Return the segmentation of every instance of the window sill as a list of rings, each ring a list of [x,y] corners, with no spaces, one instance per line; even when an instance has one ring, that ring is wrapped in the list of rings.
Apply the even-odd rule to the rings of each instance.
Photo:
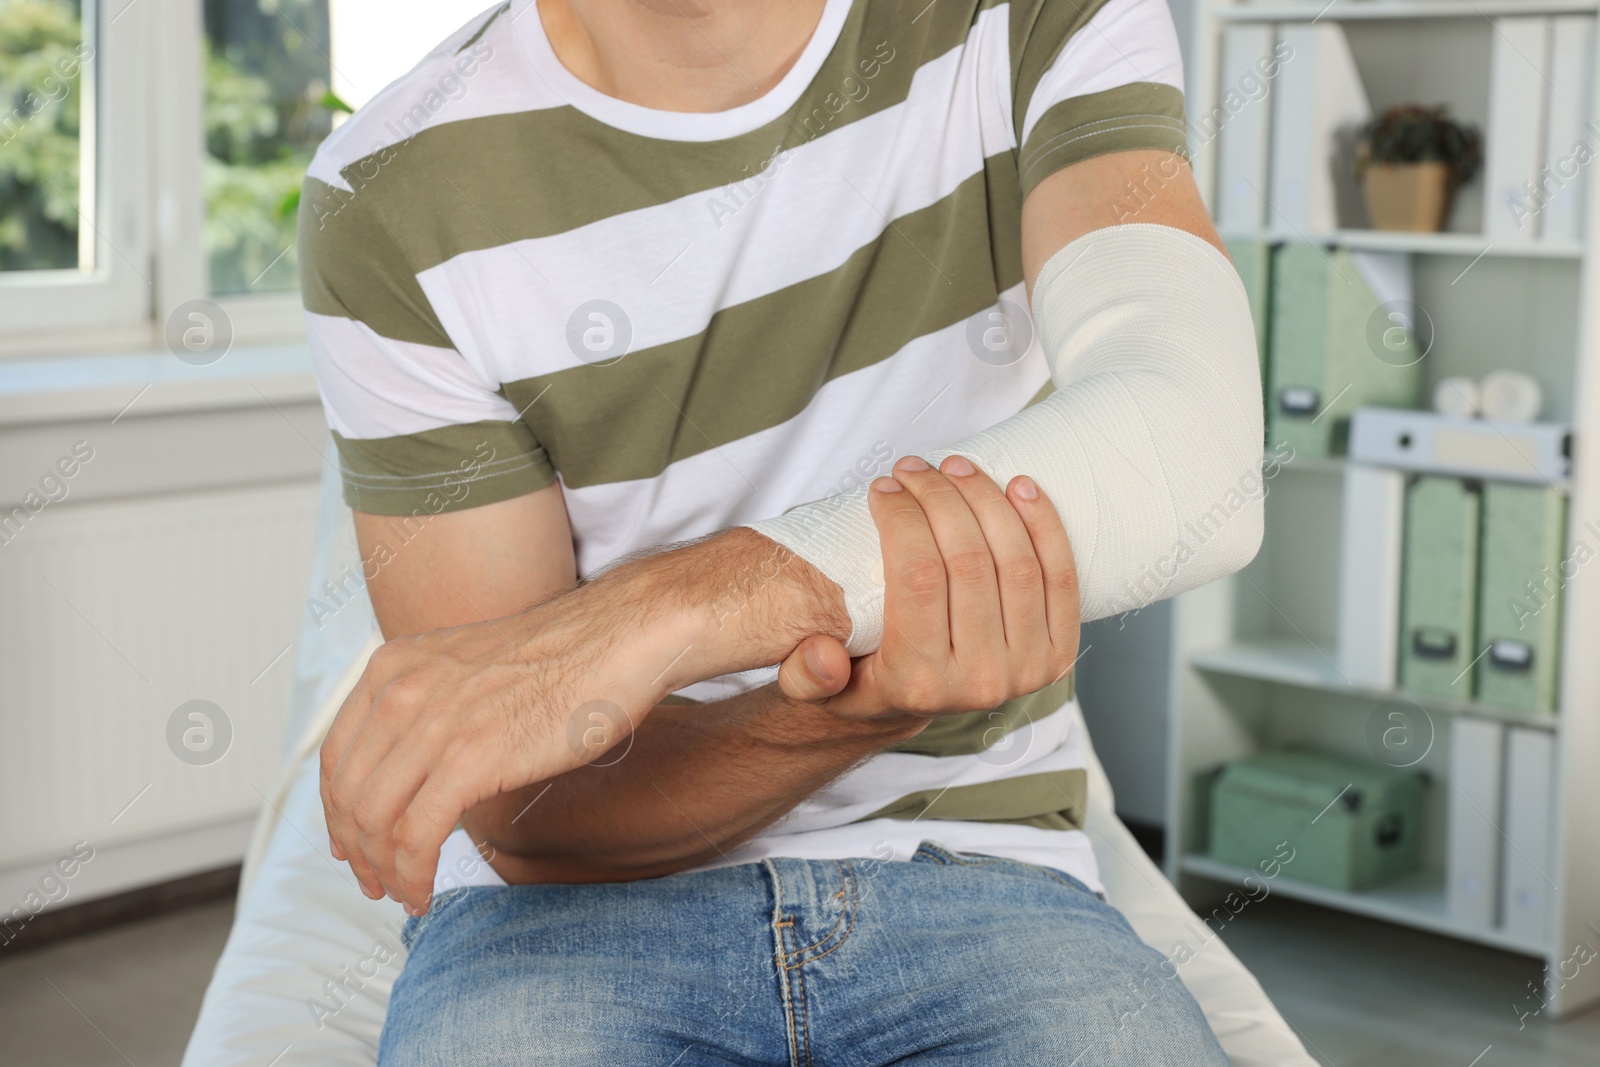
[[[101,418],[115,421],[124,417],[226,409],[315,403],[319,398],[308,349],[303,341],[272,344],[235,345],[218,363],[208,366],[191,366],[162,349],[0,362],[0,427]]]

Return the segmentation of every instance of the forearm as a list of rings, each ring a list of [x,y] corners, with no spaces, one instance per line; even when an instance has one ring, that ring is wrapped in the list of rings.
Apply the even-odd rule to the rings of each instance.
[[[804,799],[865,758],[918,732],[929,720],[906,717],[860,721],[844,719],[814,705],[786,699],[774,685],[708,704],[665,704],[656,708],[631,738],[594,764],[491,800],[468,813],[462,822],[501,876],[511,883],[617,881],[664,875],[717,858],[770,825]]]
[[[631,676],[617,680],[624,689],[648,691],[652,704],[673,691],[709,678],[779,663],[807,636],[822,634],[845,640],[851,627],[840,588],[805,560],[750,529],[740,527],[621,564],[569,594],[568,610],[606,620]]]
[[[1133,225],[1095,231],[1058,252],[1043,270],[1034,292],[1035,318],[1056,391],[1044,401],[927,457],[931,463],[960,452],[1002,484],[1021,473],[1033,477],[1059,510],[1076,553],[1084,621],[1134,609],[1237,570],[1253,557],[1261,537],[1261,407],[1254,335],[1245,293],[1226,258],[1204,239],[1172,227]],[[883,596],[878,538],[862,488],[751,525],[809,560],[843,589],[853,625],[849,648],[857,656],[877,648],[882,634]]]

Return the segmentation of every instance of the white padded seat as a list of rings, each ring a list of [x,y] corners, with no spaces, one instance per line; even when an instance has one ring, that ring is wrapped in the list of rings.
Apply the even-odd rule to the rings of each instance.
[[[398,935],[405,917],[397,903],[363,897],[347,867],[331,859],[317,784],[316,746],[378,639],[369,604],[363,594],[305,626],[299,645],[290,736],[296,739],[280,782],[262,812],[246,864],[234,926],[213,976],[184,1059],[183,1067],[374,1067],[389,993],[405,959]],[[1091,750],[1088,825],[1107,895],[1150,946],[1185,962],[1179,970],[1235,1067],[1316,1067],[1298,1039],[1249,972],[1188,906],[1115,815],[1110,784]],[[325,580],[361,573],[349,511],[340,500],[337,471],[325,471],[318,550],[311,589],[318,596]]]

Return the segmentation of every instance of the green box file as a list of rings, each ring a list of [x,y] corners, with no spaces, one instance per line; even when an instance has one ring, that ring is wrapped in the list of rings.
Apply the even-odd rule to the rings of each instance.
[[[1268,448],[1284,441],[1301,454],[1323,456],[1345,452],[1351,414],[1362,405],[1414,408],[1421,383],[1420,355],[1406,330],[1397,329],[1347,248],[1326,250],[1312,243],[1287,243],[1272,256],[1267,403]]]
[[[1552,487],[1506,483],[1487,483],[1484,489],[1478,620],[1477,700],[1491,706],[1526,712],[1550,712],[1555,709],[1558,676],[1563,544],[1567,501],[1564,493]]]
[[[1477,582],[1482,484],[1449,477],[1428,475],[1413,479],[1406,491],[1402,577],[1399,679],[1403,689],[1464,701],[1472,696],[1472,662],[1479,649],[1476,640]]]
[[[1255,328],[1260,363],[1265,377],[1269,337],[1272,248],[1265,242],[1236,239],[1223,242],[1244,286]]]
[[[1283,877],[1344,890],[1359,890],[1412,873],[1420,863],[1422,781],[1419,775],[1369,760],[1299,751],[1265,751],[1227,765],[1214,781],[1211,800],[1210,849],[1214,859],[1259,871],[1266,860],[1279,860]],[[1294,857],[1285,863],[1279,849],[1286,842]]]

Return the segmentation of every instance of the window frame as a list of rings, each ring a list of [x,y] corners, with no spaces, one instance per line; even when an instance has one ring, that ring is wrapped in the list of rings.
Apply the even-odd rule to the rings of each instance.
[[[0,271],[0,358],[34,356],[46,352],[161,345],[166,322],[183,303],[199,299],[214,300],[232,324],[234,343],[303,339],[304,317],[296,291],[212,296],[204,242],[205,208],[201,177],[205,160],[204,18],[202,0],[82,0],[84,35],[94,49],[93,61],[84,68],[94,85],[83,89],[94,129],[84,140],[94,156],[94,211],[87,222],[95,241],[94,270]]]

